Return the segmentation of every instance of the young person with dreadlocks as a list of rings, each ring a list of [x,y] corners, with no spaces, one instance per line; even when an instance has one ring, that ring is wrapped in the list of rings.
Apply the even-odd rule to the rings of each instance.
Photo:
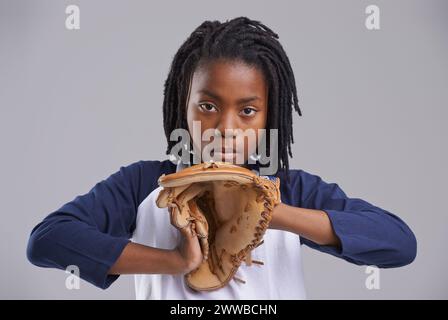
[[[136,274],[136,298],[160,299],[303,299],[305,295],[301,266],[300,243],[359,265],[374,265],[385,268],[404,266],[414,260],[416,253],[416,240],[411,230],[400,218],[361,199],[349,198],[336,183],[325,183],[319,176],[300,170],[290,170],[288,159],[293,141],[292,115],[294,110],[301,114],[298,104],[294,75],[288,58],[278,40],[277,34],[261,23],[241,16],[226,22],[205,21],[186,40],[175,55],[165,86],[163,108],[164,128],[168,144],[167,155],[177,142],[169,140],[172,130],[182,128],[192,132],[193,121],[200,121],[202,131],[211,128],[222,132],[226,129],[278,129],[278,157],[279,169],[275,175],[281,179],[281,203],[275,207],[270,227],[266,235],[270,237],[258,250],[266,264],[261,268],[244,270],[248,284],[233,282],[221,289],[209,292],[194,292],[184,284],[183,275],[198,267],[203,259],[198,241],[187,228],[181,232],[170,225],[166,215],[154,203],[160,188],[157,183],[159,176],[182,170],[184,164],[174,164],[170,161],[140,161],[124,167],[96,185],[86,194],[79,196],[48,216],[32,230],[27,253],[30,261],[39,266],[65,269],[69,265],[78,265],[81,278],[101,288],[107,288],[122,274]],[[202,141],[192,141],[202,147]]]

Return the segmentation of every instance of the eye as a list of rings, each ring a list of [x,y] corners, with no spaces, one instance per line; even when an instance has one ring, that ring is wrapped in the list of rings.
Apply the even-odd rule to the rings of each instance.
[[[255,114],[257,111],[257,110],[251,107],[248,107],[244,108],[241,112],[242,115],[248,117],[255,115]]]
[[[201,111],[206,112],[216,112],[217,110],[217,109],[213,104],[207,103],[201,103],[200,102],[199,107],[201,110]]]

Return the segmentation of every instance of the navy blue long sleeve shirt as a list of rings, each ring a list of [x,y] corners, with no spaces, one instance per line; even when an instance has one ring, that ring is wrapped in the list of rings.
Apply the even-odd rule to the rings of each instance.
[[[140,203],[158,186],[157,181],[160,175],[176,172],[176,166],[167,160],[164,161],[141,161],[122,167],[118,171],[96,185],[87,193],[77,197],[49,215],[32,230],[27,249],[27,258],[36,266],[64,269],[71,264],[80,268],[80,277],[100,288],[107,288],[117,279],[118,275],[108,275],[108,271],[116,261],[129,241],[135,228],[137,212]],[[349,198],[336,183],[327,183],[318,176],[299,170],[290,170],[290,182],[286,181],[285,171],[279,171],[276,175],[281,180],[281,201],[286,204],[297,207],[324,210],[328,215],[333,228],[341,243],[341,248],[319,245],[300,236],[302,244],[358,265],[373,265],[383,268],[399,267],[409,264],[415,259],[417,247],[416,238],[408,226],[398,216],[358,198]]]

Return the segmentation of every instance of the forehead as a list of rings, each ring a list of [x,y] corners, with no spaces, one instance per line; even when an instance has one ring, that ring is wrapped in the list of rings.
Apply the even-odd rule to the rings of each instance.
[[[193,74],[191,92],[197,92],[204,89],[207,89],[223,96],[230,95],[236,95],[241,96],[258,94],[256,95],[264,95],[266,91],[267,86],[263,72],[258,68],[239,61],[216,60],[216,61],[208,62],[200,65]]]

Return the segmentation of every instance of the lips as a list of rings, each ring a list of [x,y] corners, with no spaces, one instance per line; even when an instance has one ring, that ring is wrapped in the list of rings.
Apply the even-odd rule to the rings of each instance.
[[[232,155],[236,155],[238,153],[233,151],[229,152],[226,152],[222,150],[220,151],[216,151],[218,152],[213,151],[212,150],[211,155],[230,155],[228,156]]]
[[[216,161],[235,162],[237,159],[237,153],[235,152],[221,152],[217,151],[219,152],[212,152],[212,156]]]
[[[232,162],[241,161],[241,159],[240,159],[244,149],[243,150],[242,146],[236,145],[235,141],[228,141],[227,145],[223,140],[220,149],[212,150],[210,154],[210,155],[215,161],[219,161]]]

